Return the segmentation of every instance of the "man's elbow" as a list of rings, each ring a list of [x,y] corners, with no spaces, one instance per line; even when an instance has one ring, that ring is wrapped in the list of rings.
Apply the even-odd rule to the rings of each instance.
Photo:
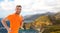
[[[1,23],[3,23],[3,19],[2,18]]]
[[[4,23],[4,19],[2,19],[1,22]]]

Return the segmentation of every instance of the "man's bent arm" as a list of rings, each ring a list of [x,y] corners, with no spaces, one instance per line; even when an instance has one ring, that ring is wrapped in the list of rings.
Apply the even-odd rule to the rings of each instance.
[[[8,30],[9,28],[6,23],[7,19],[8,18],[5,18],[1,20],[2,23],[4,27]]]

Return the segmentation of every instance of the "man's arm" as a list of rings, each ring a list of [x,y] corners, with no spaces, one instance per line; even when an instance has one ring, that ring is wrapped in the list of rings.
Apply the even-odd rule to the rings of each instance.
[[[22,21],[21,29],[24,29],[23,26],[24,23]]]
[[[25,29],[23,27],[24,22],[24,18],[22,21],[21,29]]]
[[[6,21],[9,19],[5,18],[1,20],[1,21],[3,25],[7,30],[8,31],[9,31],[9,27],[7,26]]]

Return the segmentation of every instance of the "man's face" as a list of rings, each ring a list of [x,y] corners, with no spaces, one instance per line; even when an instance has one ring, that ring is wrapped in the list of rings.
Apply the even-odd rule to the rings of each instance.
[[[20,14],[21,11],[21,7],[16,7],[16,14]]]

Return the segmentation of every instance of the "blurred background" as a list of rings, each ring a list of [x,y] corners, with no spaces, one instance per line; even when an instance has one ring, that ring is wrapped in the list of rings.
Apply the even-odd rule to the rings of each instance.
[[[24,29],[19,30],[19,33],[41,33],[39,32],[46,33],[60,33],[60,0],[0,0],[0,33],[7,33],[6,29],[5,29],[1,23],[2,18],[4,18],[10,14],[14,13],[15,11],[15,6],[17,5],[21,5],[22,6],[22,10],[21,14],[24,18],[24,26],[23,24]],[[9,21],[7,21],[8,27],[9,25]]]

